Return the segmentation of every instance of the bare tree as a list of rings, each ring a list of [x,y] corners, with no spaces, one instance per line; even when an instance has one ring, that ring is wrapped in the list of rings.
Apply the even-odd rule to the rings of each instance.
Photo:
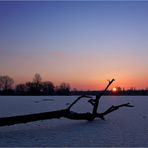
[[[15,88],[16,94],[22,95],[25,95],[27,92],[27,86],[24,84],[18,84],[18,86],[17,84]]]
[[[37,73],[34,75],[33,82],[39,84],[40,84],[42,80],[41,76],[39,76],[41,75]]]
[[[7,76],[0,76],[0,90],[4,91],[7,90],[12,89],[12,85],[14,84],[14,81],[11,77]]]
[[[50,81],[44,81],[46,82],[42,82],[42,90],[43,94],[48,95],[53,95],[54,93],[54,88],[55,88],[54,84]]]
[[[61,83],[59,87],[58,85],[56,88],[56,93],[59,95],[69,95],[70,93],[70,85],[66,83]]]

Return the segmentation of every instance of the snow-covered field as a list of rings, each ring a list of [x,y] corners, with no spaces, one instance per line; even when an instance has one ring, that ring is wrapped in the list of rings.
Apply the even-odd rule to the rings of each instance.
[[[112,105],[116,105],[129,102],[136,107],[132,108],[123,108],[106,116],[106,122],[99,119],[92,122],[84,121],[75,121],[62,118],[63,119],[56,119],[40,121],[33,122],[25,124],[20,124],[9,126],[0,127],[0,147],[10,147],[14,146],[18,147],[22,146],[25,147],[29,146],[34,147],[57,147],[55,146],[68,147],[72,146],[74,147],[78,146],[91,147],[130,147],[148,147],[148,97],[134,96],[127,96],[122,97],[116,96],[105,96],[101,98],[99,112],[104,111],[108,107]],[[18,96],[8,97],[0,96],[0,117],[3,117],[17,115],[26,114],[63,109],[77,97],[75,96],[67,96],[59,97],[51,96],[23,97]],[[87,103],[87,99],[82,99],[73,109],[74,111],[83,112],[87,112],[91,111],[92,107],[91,105]]]

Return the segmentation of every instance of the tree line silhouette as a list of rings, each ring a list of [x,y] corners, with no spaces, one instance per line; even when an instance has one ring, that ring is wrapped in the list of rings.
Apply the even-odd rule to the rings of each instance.
[[[70,85],[67,83],[62,83],[58,86],[55,86],[53,82],[49,81],[42,81],[40,74],[36,73],[34,76],[32,81],[31,82],[27,82],[23,84],[18,84],[14,86],[14,79],[8,76],[0,76],[0,95],[24,95],[22,96],[29,95],[95,95],[100,93],[102,91],[96,90],[98,91],[93,90],[95,91],[86,90],[88,91],[83,91],[75,89],[71,89]],[[119,91],[114,92],[111,90],[107,90],[104,95],[124,95],[122,96],[129,95],[142,95],[147,96],[148,94],[148,88],[144,89],[138,90],[134,88],[131,88],[127,90],[123,89],[120,88],[122,87],[117,87],[117,90]]]
[[[14,82],[14,81],[11,77],[7,76],[0,76],[0,95],[70,95],[70,89],[71,89],[69,84],[65,83],[61,83],[59,86],[55,86],[53,82],[49,81],[42,81],[40,74],[36,73],[34,76],[33,80],[31,82],[27,82],[24,84],[18,84],[14,87],[13,88]]]

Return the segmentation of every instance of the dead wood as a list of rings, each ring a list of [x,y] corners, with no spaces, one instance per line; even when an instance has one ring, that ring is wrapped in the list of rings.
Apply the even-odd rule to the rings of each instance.
[[[108,88],[113,82],[114,81],[116,80],[114,79],[111,80],[111,82],[110,80],[108,84],[104,90],[105,91],[101,91],[103,92],[99,94],[101,95],[96,95],[96,99],[94,101],[93,113],[94,115],[97,114],[98,107],[100,98],[102,97],[100,96],[103,96]]]
[[[103,94],[104,96],[104,94],[108,88],[114,80],[113,78],[108,84],[104,90],[103,92],[98,95],[97,94],[95,99],[94,99],[90,96],[83,95],[79,97],[74,101],[65,109],[54,111],[39,113],[25,115],[21,115],[9,117],[6,117],[0,118],[0,126],[13,125],[13,124],[24,123],[36,121],[41,120],[53,119],[57,118],[58,119],[64,117],[62,118],[66,118],[76,120],[86,120],[91,121],[95,119],[95,118],[99,118],[103,120],[104,120],[106,115],[116,110],[117,110],[122,107],[134,107],[129,103],[123,104],[116,106],[112,106],[108,108],[105,112],[101,113],[97,113],[98,108],[100,99]],[[93,106],[93,110],[92,113],[79,113],[71,111],[71,109],[81,98],[91,98],[91,99],[87,101]]]

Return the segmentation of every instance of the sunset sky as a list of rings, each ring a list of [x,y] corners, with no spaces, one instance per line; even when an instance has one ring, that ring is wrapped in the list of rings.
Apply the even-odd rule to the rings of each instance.
[[[32,80],[35,73],[39,73],[44,81],[48,80],[53,82],[57,85],[62,82],[66,82],[70,84],[72,88],[96,90],[101,89],[108,83],[107,80],[113,78],[117,79],[111,87],[118,86],[127,89],[131,87],[140,88],[144,88],[148,87],[148,1],[138,2],[117,1],[111,2],[92,1],[82,2],[61,2],[43,1],[33,2],[26,1],[6,2],[0,1],[0,75],[8,75],[14,79],[16,83],[20,83]]]

